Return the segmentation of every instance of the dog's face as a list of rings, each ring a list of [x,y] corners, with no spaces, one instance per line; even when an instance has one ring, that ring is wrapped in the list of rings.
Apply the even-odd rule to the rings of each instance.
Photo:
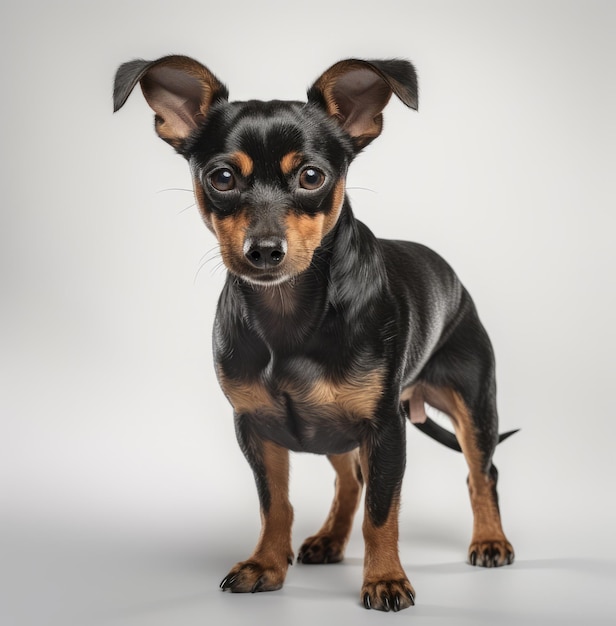
[[[314,254],[335,226],[345,200],[345,179],[348,166],[356,154],[381,132],[382,110],[394,92],[408,107],[417,108],[416,76],[410,63],[395,61],[341,61],[325,72],[309,90],[307,103],[274,101],[227,102],[227,89],[206,67],[188,57],[170,56],[153,62],[135,61],[123,64],[116,75],[114,101],[116,110],[122,106],[138,81],[155,114],[157,133],[187,159],[191,168],[196,199],[203,219],[218,239],[223,260],[230,272],[251,283],[268,286],[282,283],[304,272],[311,264]]]
[[[350,138],[316,105],[289,102],[223,103],[213,106],[206,121],[194,136],[187,148],[197,202],[205,223],[216,234],[224,263],[232,273],[250,282],[262,285],[273,285],[293,278],[310,266],[314,253],[334,226],[344,202],[346,170],[354,153]]]

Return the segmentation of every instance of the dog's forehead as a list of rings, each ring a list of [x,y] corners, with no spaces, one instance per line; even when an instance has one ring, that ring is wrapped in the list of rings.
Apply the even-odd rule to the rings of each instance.
[[[279,101],[249,101],[229,103],[226,118],[227,126],[226,141],[229,148],[257,149],[270,154],[280,151],[296,150],[306,143],[306,136],[310,129],[315,124],[314,113],[304,104],[299,102]]]
[[[348,139],[339,130],[338,126],[319,108],[309,103],[294,101],[263,101],[253,100],[242,102],[225,102],[217,104],[213,109],[197,138],[192,152],[208,160],[219,154],[226,154],[243,151],[258,161],[279,159],[284,155],[295,152],[311,155],[318,154],[323,158],[334,158],[341,162],[349,151]]]

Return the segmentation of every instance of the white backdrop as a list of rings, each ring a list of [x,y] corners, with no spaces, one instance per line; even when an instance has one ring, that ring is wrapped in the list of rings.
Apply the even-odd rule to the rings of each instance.
[[[0,559],[0,619],[5,624],[196,624],[224,614],[224,623],[267,623],[285,614],[310,621],[337,614],[342,619],[381,619],[357,608],[361,566],[360,523],[356,524],[347,565],[334,570],[293,567],[285,591],[252,599],[219,593],[215,586],[235,561],[246,557],[258,533],[258,504],[250,472],[236,444],[230,409],[215,382],[210,353],[211,324],[224,273],[214,255],[215,241],[196,215],[186,163],[152,133],[152,114],[137,90],[118,115],[111,115],[112,78],[119,63],[180,52],[198,58],[229,86],[232,99],[304,99],[306,87],[335,61],[347,57],[412,59],[421,77],[419,114],[393,101],[385,113],[385,132],[355,161],[348,189],[357,216],[381,236],[412,239],[433,247],[451,262],[474,297],[497,352],[501,429],[523,429],[497,451],[504,524],[519,558],[509,571],[475,573],[462,563],[471,531],[463,460],[410,428],[401,536],[403,561],[419,594],[415,623],[501,623],[509,615],[514,623],[598,623],[616,614],[612,590],[616,563],[615,543],[613,378],[614,372],[616,97],[616,4],[608,1],[345,1],[215,3],[208,0],[76,2],[7,1],[0,8],[2,149],[0,230],[0,540],[5,556]],[[294,456],[295,547],[321,523],[331,495],[333,474],[322,458]]]

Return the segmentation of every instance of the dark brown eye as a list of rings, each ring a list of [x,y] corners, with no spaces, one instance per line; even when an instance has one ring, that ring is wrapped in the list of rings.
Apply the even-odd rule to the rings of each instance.
[[[299,183],[302,188],[308,190],[315,190],[321,187],[325,181],[325,174],[318,169],[313,167],[306,167],[300,174]]]
[[[227,168],[220,168],[212,173],[210,177],[210,183],[217,191],[224,192],[230,191],[234,189],[236,185],[235,177],[232,171]]]

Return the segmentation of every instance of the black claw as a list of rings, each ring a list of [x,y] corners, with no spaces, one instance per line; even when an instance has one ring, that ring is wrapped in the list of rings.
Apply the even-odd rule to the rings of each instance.
[[[220,587],[223,591],[231,587],[236,580],[237,579],[237,575],[229,575],[223,579],[220,584]]]
[[[408,589],[407,594],[411,603],[411,605],[415,606],[415,597],[413,593],[409,590]]]
[[[391,607],[390,606],[390,602],[389,598],[387,594],[383,593],[381,597],[381,600],[383,604],[384,608],[385,611],[389,612]]]
[[[363,603],[365,608],[367,609],[371,609],[372,607],[370,596],[367,592],[365,595],[364,593]]]
[[[483,554],[483,559],[482,563],[484,567],[490,567],[491,565],[490,557],[489,552],[488,550],[485,550]]]
[[[260,577],[256,582],[252,588],[250,593],[255,593],[261,590],[262,587],[264,582],[263,577]]]
[[[493,557],[493,567],[498,567],[499,565],[499,558],[500,556],[497,552]]]
[[[476,551],[471,552],[471,553],[469,558],[471,565],[476,566],[477,560],[477,555]]]
[[[287,561],[289,566],[293,566],[294,562],[293,557],[292,555],[289,555],[287,559]]]
[[[400,609],[401,608],[400,603],[400,598],[399,594],[396,594],[394,598],[393,604],[393,608],[394,612],[398,612]]]

